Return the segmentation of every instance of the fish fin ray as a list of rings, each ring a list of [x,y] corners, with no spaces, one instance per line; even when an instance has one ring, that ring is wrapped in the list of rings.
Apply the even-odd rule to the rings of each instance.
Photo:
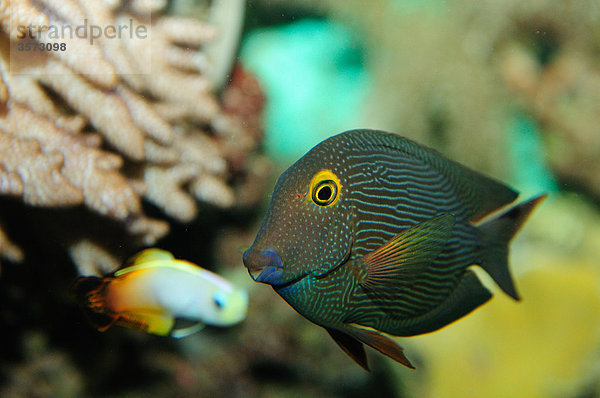
[[[193,325],[185,327],[174,329],[172,329],[170,333],[171,337],[179,339],[179,338],[183,338],[198,332],[205,328],[205,324],[202,322],[197,322],[193,324]]]
[[[508,266],[508,244],[513,237],[518,231],[533,210],[542,200],[546,198],[547,194],[542,194],[509,209],[495,218],[485,222],[477,227],[481,232],[486,249],[486,253],[482,262],[481,266],[492,278],[505,293],[516,300],[521,300],[513,282]]]
[[[492,296],[488,289],[483,286],[479,279],[473,271],[467,270],[458,285],[448,298],[438,306],[424,314],[403,321],[400,327],[391,333],[400,336],[412,336],[432,332],[448,325],[468,314],[488,301]]]
[[[442,251],[446,242],[450,238],[455,221],[455,217],[449,213],[444,213],[416,225],[401,233],[379,248],[363,257],[362,261],[367,267],[366,273],[361,281],[361,285],[368,288],[375,288],[388,285],[395,285],[398,279],[411,279],[423,271],[423,268],[431,264]]]
[[[325,328],[329,334],[342,350],[359,365],[364,369],[368,371],[370,370],[369,368],[367,359],[363,344],[355,338],[343,332],[333,329]]]
[[[95,276],[81,276],[75,280],[71,287],[71,291],[78,300],[84,301],[85,297],[97,290],[105,283],[103,279],[99,277]]]
[[[126,311],[128,312],[122,312],[118,314],[119,316],[116,322],[117,325],[148,333],[164,336],[168,335],[172,330],[175,320],[173,316],[167,313],[135,311],[137,312]]]
[[[83,311],[85,315],[88,320],[98,331],[103,332],[107,330],[116,323],[119,317],[115,314],[111,313],[103,313],[97,312],[87,307],[83,307]]]
[[[196,273],[201,272],[204,270],[197,265],[188,261],[175,259],[171,253],[160,249],[147,249],[142,252],[149,251],[156,251],[156,253],[141,257],[141,259],[132,264],[129,264],[129,259],[124,267],[116,271],[113,275],[117,277],[139,271],[158,267],[163,268],[168,268],[177,269],[185,272]]]
[[[78,278],[71,287],[71,291],[86,313],[104,313],[108,312],[106,307],[104,291],[108,283],[111,278],[102,278],[94,276],[83,276]],[[97,322],[90,321],[94,324]]]
[[[115,276],[121,275],[132,271],[138,269],[142,266],[147,263],[158,261],[169,261],[176,260],[172,253],[168,252],[168,251],[156,248],[149,248],[139,252],[127,259],[121,269],[115,272]]]
[[[412,364],[404,354],[403,349],[391,339],[375,331],[367,329],[357,324],[348,324],[344,331],[351,336],[365,344],[366,344],[407,367],[414,369]]]
[[[77,279],[71,287],[71,291],[80,305],[88,321],[98,330],[103,332],[110,328],[114,324],[116,323],[119,317],[116,313],[110,311],[106,305],[104,291],[108,283],[111,278],[102,278],[94,276],[82,276]]]
[[[459,199],[460,212],[470,220],[480,219],[491,212],[514,201],[519,194],[506,185],[446,157],[434,149],[426,147],[399,135],[378,130],[367,130],[359,129],[343,133],[352,135],[366,147],[379,149],[383,147],[390,148],[406,154],[423,162],[439,175],[443,176],[446,182],[452,185]]]

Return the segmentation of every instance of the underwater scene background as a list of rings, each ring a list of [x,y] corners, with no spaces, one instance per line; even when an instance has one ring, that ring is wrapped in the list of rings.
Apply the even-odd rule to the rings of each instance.
[[[319,0],[135,0],[109,1],[0,0],[0,174],[0,325],[4,331],[0,360],[0,397],[298,397],[361,397],[369,394],[390,397],[600,397],[600,2],[589,0],[484,0]],[[550,193],[511,244],[510,267],[523,301],[516,303],[501,293],[485,273],[478,273],[495,296],[487,305],[442,330],[422,336],[394,339],[404,347],[417,370],[408,369],[368,348],[370,374],[351,361],[322,330],[301,317],[267,286],[253,282],[242,264],[242,252],[252,244],[277,176],[310,148],[331,135],[352,128],[375,128],[394,132],[436,149],[450,158],[514,187],[524,200],[546,191]],[[231,328],[208,327],[181,340],[115,327],[100,333],[87,322],[70,290],[79,275],[105,275],[117,269],[131,254],[149,246],[161,248],[219,274],[248,291],[250,298],[247,318]],[[99,39],[100,46],[88,46],[85,39],[65,40],[67,51],[19,52],[19,26],[80,25],[85,22],[102,26],[125,22],[151,29],[151,46]],[[28,43],[59,43],[40,27]]]

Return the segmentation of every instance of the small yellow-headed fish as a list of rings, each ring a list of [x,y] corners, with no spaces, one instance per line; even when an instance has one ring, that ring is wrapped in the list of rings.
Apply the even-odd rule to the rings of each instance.
[[[89,319],[99,331],[104,331],[114,324],[157,335],[169,335],[177,338],[184,337],[201,329],[206,324],[221,326],[229,326],[240,322],[247,316],[248,296],[244,289],[234,287],[232,284],[218,275],[187,261],[175,259],[172,253],[154,248],[144,250],[127,261],[124,267],[106,277],[80,277],[76,282],[73,289]],[[174,329],[176,319],[195,321],[194,325],[179,329]]]
[[[269,208],[252,246],[243,255],[244,264],[255,281],[270,284],[280,296],[302,315],[314,323],[325,328],[340,347],[363,368],[368,369],[363,342],[408,367],[413,367],[398,345],[380,332],[396,336],[411,336],[435,331],[464,316],[490,299],[492,295],[468,266],[479,265],[489,274],[504,292],[515,300],[519,298],[509,271],[507,260],[509,241],[545,194],[513,206],[518,193],[509,187],[450,160],[436,152],[398,135],[372,130],[352,130],[332,137],[317,145],[282,174],[277,181]]]

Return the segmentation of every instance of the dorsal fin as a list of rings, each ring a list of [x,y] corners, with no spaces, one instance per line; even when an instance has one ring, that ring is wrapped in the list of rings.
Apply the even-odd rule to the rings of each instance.
[[[410,368],[414,369],[414,367],[410,361],[406,357],[403,352],[403,349],[393,341],[380,333],[361,327],[360,325],[350,324],[344,329],[346,333],[364,343],[379,351],[385,355]]]
[[[360,282],[364,287],[373,288],[389,285],[395,285],[398,279],[410,279],[422,272],[423,268],[431,264],[440,254],[451,235],[455,220],[453,215],[445,213],[418,224],[401,233],[379,248],[363,257],[362,261],[366,266],[366,273]]]
[[[345,144],[345,149],[356,151],[398,151],[422,162],[428,165],[453,186],[456,193],[460,199],[458,203],[445,203],[440,211],[447,211],[451,207],[467,219],[473,221],[480,219],[489,213],[514,201],[518,195],[516,191],[496,180],[449,159],[437,151],[395,134],[378,130],[357,129],[344,132],[326,140],[330,148],[335,144]],[[434,193],[437,186],[425,187],[430,193]],[[399,159],[399,165],[405,160]],[[459,208],[454,207],[458,204]]]
[[[137,265],[147,262],[151,261],[162,260],[173,260],[174,258],[173,254],[165,250],[156,248],[149,248],[141,251],[132,256],[125,261],[123,268],[130,266]]]
[[[161,264],[171,264],[175,258],[170,252],[161,249],[153,248],[146,249],[138,253],[131,257],[125,262],[123,267],[114,273],[115,278],[116,277],[145,267],[146,264],[153,262],[161,262]]]

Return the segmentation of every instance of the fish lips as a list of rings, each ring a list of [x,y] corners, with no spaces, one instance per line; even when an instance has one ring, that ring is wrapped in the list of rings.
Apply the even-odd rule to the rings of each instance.
[[[255,281],[271,285],[276,286],[284,284],[283,275],[283,270],[273,266],[269,266],[261,272],[256,277],[252,276]]]
[[[264,250],[255,250],[251,248],[244,252],[243,257],[244,264],[248,270],[250,275],[254,281],[271,285],[276,286],[284,284],[285,280],[283,274],[283,264],[281,259],[276,250],[271,248]]]

